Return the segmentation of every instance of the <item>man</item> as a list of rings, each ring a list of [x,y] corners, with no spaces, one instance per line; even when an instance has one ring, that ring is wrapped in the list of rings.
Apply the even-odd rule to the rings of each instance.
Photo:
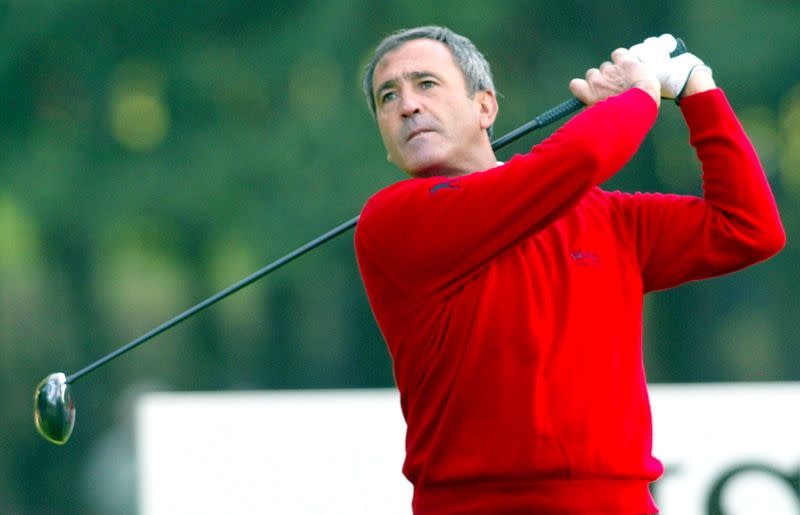
[[[658,512],[647,487],[664,469],[651,454],[651,418],[641,351],[642,294],[726,273],[765,259],[782,249],[785,238],[774,200],[755,153],[708,68],[690,53],[670,60],[670,37],[648,39],[632,51],[615,49],[611,60],[569,83],[572,94],[589,106],[546,140],[504,164],[496,162],[488,132],[499,110],[488,64],[469,41],[442,27],[424,27],[394,34],[379,46],[365,74],[365,90],[391,161],[412,177],[378,192],[364,207],[356,232],[357,257],[371,306],[390,350],[407,430],[404,473],[414,486],[413,509],[416,514],[648,514]],[[605,192],[597,186],[622,168],[635,153],[657,117],[662,95],[678,99],[703,169],[704,198],[659,194]]]

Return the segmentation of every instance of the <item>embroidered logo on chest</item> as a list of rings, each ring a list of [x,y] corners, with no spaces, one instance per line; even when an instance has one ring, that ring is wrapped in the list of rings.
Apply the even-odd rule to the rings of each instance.
[[[443,182],[435,185],[429,189],[429,193],[433,194],[440,190],[447,189],[460,189],[459,181],[455,180]]]
[[[579,249],[574,251],[570,252],[570,256],[573,260],[578,266],[600,266],[600,259],[598,255],[594,252],[586,251],[582,249]]]

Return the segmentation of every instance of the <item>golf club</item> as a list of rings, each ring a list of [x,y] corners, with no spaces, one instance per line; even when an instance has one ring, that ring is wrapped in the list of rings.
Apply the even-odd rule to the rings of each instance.
[[[345,232],[357,224],[359,216],[356,216],[289,253],[236,283],[224,289],[127,344],[68,376],[61,372],[51,374],[39,383],[34,394],[34,422],[39,433],[50,442],[61,445],[67,442],[71,435],[75,420],[75,408],[69,385],[81,377],[180,323],[215,303],[247,286],[302,255]],[[495,151],[531,132],[565,117],[581,109],[585,105],[574,97],[540,114],[534,119],[494,141],[491,146]],[[675,56],[687,51],[682,40],[678,38],[676,50],[671,55]]]

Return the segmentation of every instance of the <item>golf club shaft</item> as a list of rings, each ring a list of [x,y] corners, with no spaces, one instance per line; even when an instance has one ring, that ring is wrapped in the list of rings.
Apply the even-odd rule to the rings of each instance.
[[[217,293],[120,348],[67,377],[66,382],[70,383],[87,374],[97,368],[178,324],[222,299],[238,291],[287,263],[355,226],[359,216],[356,217],[338,226],[280,258],[247,277]]]
[[[352,228],[357,224],[359,217],[356,216],[273,262],[249,276],[212,296],[120,348],[80,370],[68,376],[65,382],[70,383],[165,331],[171,328],[222,299],[238,291],[298,257],[330,240]],[[537,129],[563,118],[581,109],[585,105],[576,98],[571,98],[544,112],[529,122],[499,138],[492,143],[492,148],[496,151]],[[682,40],[678,39],[678,45],[672,56],[686,52],[686,47]]]
[[[275,270],[304,254],[354,227],[360,216],[356,216],[266,266],[247,277],[217,293],[132,341],[72,374],[67,377],[66,382],[70,383],[171,328],[210,306],[249,285]],[[501,137],[492,143],[492,148],[496,151],[536,129],[540,128],[579,110],[584,105],[574,97],[546,111],[528,123]]]

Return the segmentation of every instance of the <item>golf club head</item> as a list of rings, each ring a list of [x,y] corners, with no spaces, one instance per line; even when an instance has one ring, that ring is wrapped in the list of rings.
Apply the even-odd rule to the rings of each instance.
[[[72,432],[75,420],[75,409],[69,386],[64,373],[51,373],[37,386],[34,397],[34,420],[36,428],[43,437],[54,444],[62,445],[67,442]]]

